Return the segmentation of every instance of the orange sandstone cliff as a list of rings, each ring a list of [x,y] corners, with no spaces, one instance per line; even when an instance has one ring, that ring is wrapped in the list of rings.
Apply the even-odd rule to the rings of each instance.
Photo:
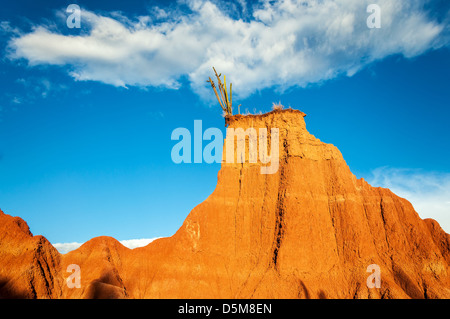
[[[422,220],[408,201],[395,195],[388,189],[372,187],[362,179],[355,178],[336,146],[321,142],[306,130],[303,112],[288,109],[260,115],[237,115],[226,118],[230,128],[238,128],[279,128],[279,170],[274,174],[260,174],[261,163],[222,163],[216,189],[207,199],[192,210],[181,227],[172,237],[159,239],[144,247],[130,250],[111,237],[96,237],[75,250],[62,256],[43,236],[33,236],[23,220],[0,212],[0,298],[450,298],[450,235],[444,232],[435,220]],[[381,288],[367,288],[366,281],[368,276],[367,267],[376,263],[381,269]],[[79,265],[81,270],[81,288],[68,288],[65,279],[71,274],[66,271],[69,264]]]

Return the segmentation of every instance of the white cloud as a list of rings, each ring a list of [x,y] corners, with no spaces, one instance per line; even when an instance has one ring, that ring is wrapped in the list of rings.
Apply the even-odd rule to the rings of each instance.
[[[160,237],[156,237],[158,238],[151,238],[135,239],[125,240],[119,241],[121,244],[128,248],[132,249],[140,247],[143,247],[147,245]],[[72,242],[70,243],[57,243],[51,244],[62,254],[64,254],[76,249],[80,247],[84,243]]]
[[[14,104],[21,104],[22,102],[21,98],[17,97],[14,97],[11,102]]]
[[[159,238],[159,237],[157,238],[149,238],[151,239],[146,238],[140,239],[136,239],[124,240],[120,241],[121,244],[128,248],[132,249],[140,247],[143,247],[147,245],[155,240]]]
[[[440,22],[434,21],[424,12],[424,4],[429,1],[391,0],[378,0],[377,4],[381,7],[382,29],[368,29],[366,23],[367,16],[366,7],[370,1],[352,0],[321,1],[317,0],[290,1],[261,1],[253,6],[251,19],[235,19],[208,0],[187,0],[191,13],[180,14],[180,10],[154,8],[153,15],[137,17],[134,21],[115,12],[108,16],[82,10],[82,26],[89,25],[88,30],[77,35],[64,35],[54,32],[52,27],[38,26],[30,33],[14,37],[10,40],[11,58],[26,58],[30,65],[48,64],[66,66],[69,73],[77,80],[93,80],[117,86],[160,86],[178,89],[181,77],[186,77],[196,92],[203,96],[211,96],[206,81],[213,65],[232,81],[235,93],[242,98],[256,91],[274,86],[281,90],[293,86],[304,86],[333,78],[340,74],[352,75],[369,63],[393,54],[401,54],[409,58],[419,55],[427,50],[447,45],[448,18]]]
[[[367,180],[373,186],[379,186],[388,188],[397,195],[410,201],[421,218],[432,218],[436,220],[447,233],[450,233],[450,174],[446,173],[424,172],[420,170],[405,169],[383,167],[373,170],[372,177]]]
[[[64,254],[76,249],[80,247],[83,243],[73,242],[69,243],[57,243],[51,244],[62,254]]]

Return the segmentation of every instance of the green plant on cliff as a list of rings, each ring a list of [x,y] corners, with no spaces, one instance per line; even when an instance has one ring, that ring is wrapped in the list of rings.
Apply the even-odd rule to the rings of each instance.
[[[214,81],[209,77],[208,81],[213,89],[217,99],[226,116],[232,115],[233,114],[232,107],[232,83],[230,83],[229,91],[228,95],[226,81],[226,77],[224,74],[223,82],[222,84],[221,76],[222,75],[217,73],[214,67],[213,68],[214,72],[218,82],[218,86],[219,92],[217,92],[216,86]]]

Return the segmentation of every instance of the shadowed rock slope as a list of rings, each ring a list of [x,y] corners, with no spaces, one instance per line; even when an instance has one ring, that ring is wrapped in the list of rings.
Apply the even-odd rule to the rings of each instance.
[[[435,220],[422,220],[408,201],[395,195],[388,189],[372,187],[362,179],[356,179],[335,146],[321,142],[306,130],[303,112],[288,109],[260,115],[237,115],[226,118],[230,128],[267,128],[270,136],[270,128],[279,128],[279,170],[274,174],[260,174],[261,162],[245,163],[222,163],[215,191],[189,214],[182,226],[172,237],[159,239],[144,247],[130,250],[111,237],[95,237],[76,250],[62,256],[41,236],[32,236],[22,219],[0,213],[0,297],[19,298],[450,298],[450,235],[445,233]],[[81,267],[81,288],[68,288],[64,280],[71,274],[65,271],[71,263]],[[379,265],[381,272],[381,288],[367,288],[366,281],[369,274],[366,270],[371,263]]]

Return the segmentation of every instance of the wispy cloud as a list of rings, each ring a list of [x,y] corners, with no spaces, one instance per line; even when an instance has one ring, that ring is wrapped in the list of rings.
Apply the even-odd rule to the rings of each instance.
[[[26,79],[22,78],[18,78],[15,82],[19,84],[23,85],[23,87],[27,89],[27,93],[26,98],[27,102],[33,102],[36,98],[40,97],[45,98],[51,95],[51,94],[59,92],[69,88],[64,84],[57,83],[53,83],[48,79],[44,77],[27,77]]]
[[[438,221],[442,228],[448,233],[450,233],[450,174],[446,173],[426,172],[419,170],[383,167],[373,170],[372,177],[367,179],[371,185],[385,187],[390,189],[396,194],[410,201],[421,218],[432,218]]]
[[[56,243],[52,244],[60,253],[64,254],[76,249],[80,247],[83,243],[73,242],[69,243]]]
[[[18,97],[13,97],[13,99],[11,101],[12,104],[20,104],[22,103],[22,99]]]
[[[140,247],[143,247],[147,245],[153,241],[159,238],[159,237],[155,238],[148,238],[136,239],[124,240],[120,241],[121,244],[128,248],[132,249]],[[56,243],[52,244],[60,253],[64,254],[76,249],[80,247],[84,243],[72,242],[70,243]]]
[[[0,33],[9,34],[20,35],[20,31],[18,28],[14,27],[12,27],[8,21],[1,21],[0,24]]]
[[[291,1],[261,1],[253,5],[246,19],[235,18],[225,9],[205,0],[187,0],[189,11],[180,14],[180,10],[154,8],[148,16],[129,18],[119,14],[102,15],[88,11],[82,11],[82,25],[87,27],[86,31],[76,35],[65,35],[54,31],[54,27],[36,26],[32,32],[12,37],[9,46],[12,59],[25,58],[31,66],[45,64],[65,66],[69,74],[76,80],[93,80],[117,86],[161,86],[171,88],[179,88],[181,78],[187,78],[194,90],[202,96],[207,92],[206,79],[211,73],[211,66],[215,66],[233,81],[236,94],[244,97],[258,90],[274,86],[281,90],[294,86],[305,86],[331,79],[342,74],[351,76],[368,64],[394,54],[401,54],[408,58],[419,55],[428,50],[447,45],[448,19],[434,20],[424,10],[425,0],[380,0],[382,29],[368,29],[366,22],[368,15],[366,1],[352,0],[321,1],[317,0]],[[250,4],[239,1],[242,8],[249,9]]]

